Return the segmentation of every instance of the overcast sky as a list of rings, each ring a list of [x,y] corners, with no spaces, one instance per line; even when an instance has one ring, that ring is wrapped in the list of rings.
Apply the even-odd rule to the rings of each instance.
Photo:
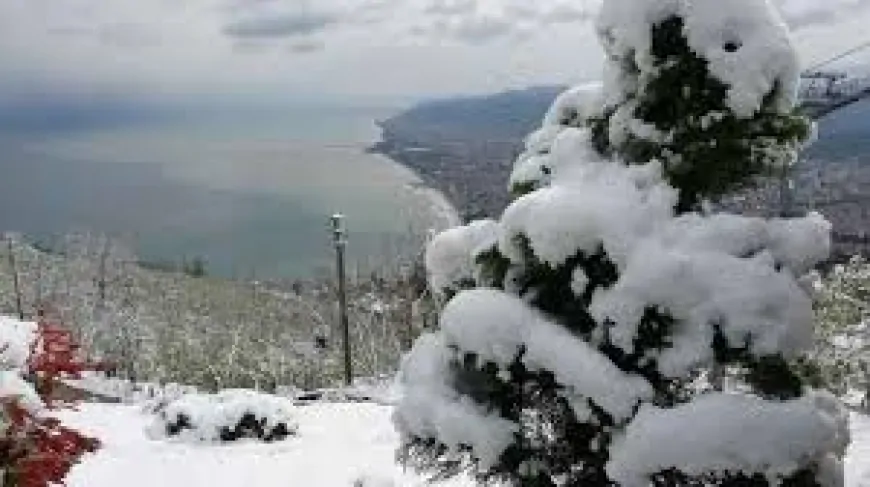
[[[478,93],[537,84],[569,83],[597,78],[602,58],[590,19],[599,0],[0,0],[0,97],[47,93],[108,94],[123,96],[259,95],[264,97],[364,99],[371,97],[402,98],[457,93]],[[870,0],[775,0],[794,29],[795,39],[806,65],[870,38]]]

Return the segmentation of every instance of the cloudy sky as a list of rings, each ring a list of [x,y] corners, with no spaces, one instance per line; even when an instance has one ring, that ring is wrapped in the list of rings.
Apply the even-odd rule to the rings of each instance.
[[[589,19],[600,0],[0,0],[0,97],[53,94],[105,94],[140,97],[252,95],[282,97],[358,99],[378,98],[397,99],[456,93],[489,92],[535,84],[565,83],[597,78],[602,57]],[[870,38],[870,0],[775,0],[794,29],[795,38],[806,65]]]

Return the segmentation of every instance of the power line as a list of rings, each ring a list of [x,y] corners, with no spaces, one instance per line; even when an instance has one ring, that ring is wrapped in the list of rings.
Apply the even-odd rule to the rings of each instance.
[[[815,71],[825,66],[856,53],[868,48],[870,48],[870,39],[858,45],[831,58],[818,63],[806,69],[806,71]]]

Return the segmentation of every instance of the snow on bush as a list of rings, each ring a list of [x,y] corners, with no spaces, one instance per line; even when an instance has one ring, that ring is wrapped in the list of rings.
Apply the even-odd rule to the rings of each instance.
[[[430,243],[425,257],[427,269],[430,269],[429,281],[432,289],[439,293],[454,293],[460,290],[463,282],[475,283],[475,273],[474,256],[477,251],[491,245],[495,241],[497,234],[497,223],[491,220],[475,221],[469,225],[448,230],[437,235]]]
[[[653,393],[651,387],[643,378],[624,373],[598,351],[537,312],[520,299],[498,291],[479,289],[462,293],[449,303],[441,316],[442,333],[448,342],[466,350],[475,352],[479,360],[495,363],[506,370],[524,348],[523,362],[528,370],[550,370],[558,381],[566,387],[564,394],[569,398],[580,397],[582,402],[576,409],[588,412],[587,398],[616,418],[622,419],[630,416],[633,409],[641,399],[649,399]]]
[[[281,441],[296,434],[297,426],[294,420],[292,402],[286,399],[246,390],[226,390],[213,395],[195,394],[186,395],[167,404],[157,411],[155,420],[148,429],[149,436],[154,439],[167,438],[178,438],[183,441],[208,443],[213,442],[230,442],[242,439],[253,439],[266,442]]]
[[[770,3],[755,0],[651,0],[609,0],[604,2],[598,21],[598,28],[609,56],[621,58],[631,56],[638,65],[644,68],[654,66],[653,43],[650,26],[661,23],[670,17],[677,16],[685,20],[684,28],[689,46],[694,52],[708,62],[710,72],[728,87],[728,106],[739,117],[749,117],[759,110],[765,97],[779,84],[777,106],[786,110],[793,106],[796,100],[800,68],[796,53],[792,46],[786,26]]]
[[[518,485],[775,485],[840,486],[844,446],[848,439],[845,416],[835,399],[810,392],[794,364],[813,344],[813,304],[801,282],[801,277],[829,254],[831,225],[816,213],[793,219],[765,219],[711,213],[705,203],[792,163],[809,132],[809,122],[793,109],[798,61],[780,19],[766,0],[607,0],[597,26],[608,57],[605,84],[573,89],[558,99],[518,159],[509,185],[515,199],[498,220],[462,227],[434,240],[427,250],[427,269],[438,289],[451,289],[438,331],[420,338],[401,365],[405,394],[397,406],[394,419],[402,440],[401,454],[407,464],[440,477],[471,470],[482,480]],[[696,387],[698,379],[724,368],[737,371],[731,396]],[[469,238],[476,225],[486,227],[486,238]]]
[[[523,257],[523,237],[539,260],[554,267],[562,264],[580,250],[592,253],[603,244],[606,251],[620,262],[628,259],[633,238],[646,236],[672,218],[676,192],[665,184],[658,175],[660,171],[656,164],[629,167],[608,163],[591,162],[573,169],[569,174],[564,176],[565,184],[554,184],[518,198],[502,215],[499,249],[510,261],[519,262]]]
[[[598,151],[614,150],[632,163],[660,159],[670,181],[681,190],[680,210],[694,209],[702,198],[718,197],[747,185],[749,177],[774,173],[794,163],[812,129],[809,121],[793,111],[799,79],[799,62],[784,23],[767,0],[615,0],[604,2],[598,21],[599,35],[608,57],[603,94],[603,117],[593,117],[592,129]]]
[[[512,194],[518,195],[523,194],[547,184],[555,173],[559,172],[576,160],[577,152],[584,154],[587,159],[593,160],[597,157],[589,147],[590,131],[576,128],[580,122],[600,113],[601,86],[597,84],[588,84],[572,88],[558,96],[547,113],[540,128],[526,138],[524,152],[520,155],[510,178],[509,187]]]
[[[400,432],[417,434],[426,437],[438,438],[449,448],[459,453],[463,447],[471,447],[477,455],[483,469],[489,468],[497,462],[499,455],[511,444],[518,426],[492,412],[487,412],[475,405],[470,399],[457,393],[449,384],[450,355],[442,337],[434,334],[427,334],[420,337],[415,344],[414,349],[404,358],[402,368],[404,395],[394,415],[394,420]]]
[[[843,485],[842,470],[837,468],[838,460],[830,452],[844,454],[848,440],[848,417],[841,408],[824,406],[833,400],[823,394],[780,403],[772,403],[756,397],[725,394],[709,394],[685,405],[670,409],[644,405],[622,435],[615,441],[607,468],[609,475],[623,487],[647,487],[649,476],[672,468],[691,475],[704,475],[710,472],[741,472],[749,476],[756,472],[765,472],[775,484],[792,473],[809,460],[819,465],[827,476],[825,485]]]

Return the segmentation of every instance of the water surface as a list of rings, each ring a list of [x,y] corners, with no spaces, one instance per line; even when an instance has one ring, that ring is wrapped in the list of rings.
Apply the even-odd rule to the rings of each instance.
[[[416,249],[426,229],[455,223],[448,204],[415,187],[420,180],[410,171],[381,156],[365,153],[364,149],[380,136],[373,121],[389,115],[389,109],[317,109],[309,107],[296,110],[276,110],[268,114],[242,113],[191,117],[151,124],[55,133],[0,136],[0,228],[16,230],[46,240],[71,230],[88,229],[126,237],[146,260],[175,260],[203,256],[213,272],[229,276],[304,277],[331,268],[333,253],[327,224],[329,215],[339,211],[347,216],[351,262],[367,269]]]

